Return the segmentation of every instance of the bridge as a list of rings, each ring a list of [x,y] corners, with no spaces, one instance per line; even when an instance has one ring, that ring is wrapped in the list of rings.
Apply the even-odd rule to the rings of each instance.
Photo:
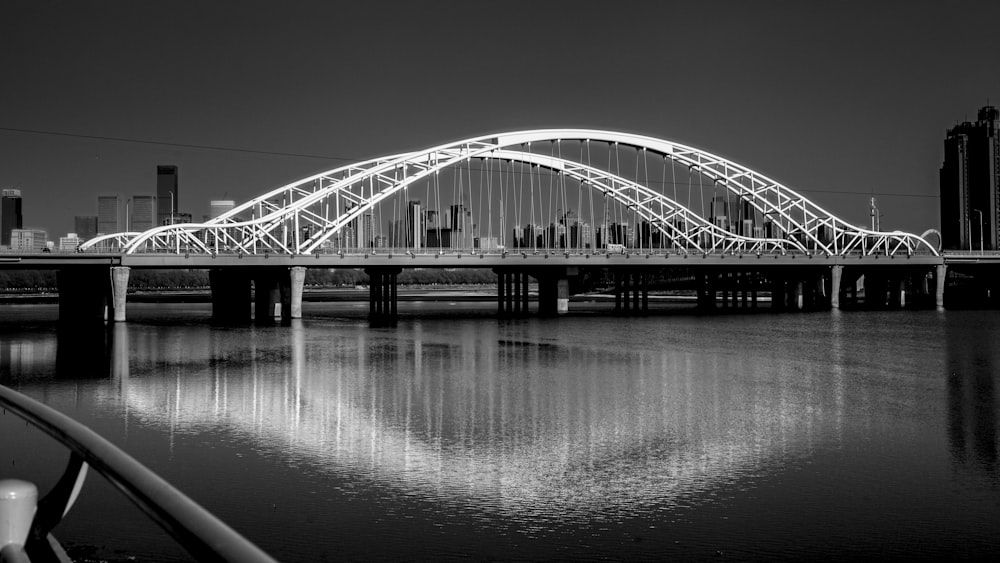
[[[209,268],[215,317],[230,320],[249,319],[252,286],[257,311],[271,311],[279,301],[284,318],[299,316],[305,268],[363,268],[370,277],[371,319],[392,321],[396,315],[396,277],[403,268],[492,268],[497,274],[498,313],[515,315],[529,312],[529,279],[537,284],[536,311],[543,316],[567,311],[570,278],[587,268],[603,268],[613,275],[618,310],[632,313],[646,311],[648,275],[660,269],[686,268],[693,273],[700,307],[757,307],[757,292],[769,293],[772,307],[789,310],[840,306],[841,300],[856,301],[859,283],[870,306],[902,306],[907,291],[943,304],[948,260],[924,236],[898,231],[886,232],[850,224],[769,176],[707,151],[652,137],[599,130],[562,129],[524,131],[483,136],[407,153],[381,157],[325,171],[272,190],[204,223],[163,225],[143,232],[123,232],[99,236],[84,243],[79,254],[29,258],[1,265],[21,267],[37,264],[60,268],[61,317],[94,317],[107,306],[123,321],[129,268]],[[993,256],[953,258],[964,266],[996,262]],[[986,297],[1000,295],[987,286]]]

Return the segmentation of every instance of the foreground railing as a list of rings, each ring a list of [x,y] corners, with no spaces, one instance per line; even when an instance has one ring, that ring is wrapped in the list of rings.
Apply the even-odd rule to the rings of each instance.
[[[15,479],[0,480],[0,562],[45,561],[71,561],[51,533],[73,504],[82,487],[88,466],[92,467],[131,500],[167,532],[189,553],[199,561],[272,562],[272,558],[199,505],[120,449],[85,426],[49,407],[0,384],[0,406],[32,424],[68,448],[71,454],[66,470],[52,490],[36,504],[37,490],[32,483]]]

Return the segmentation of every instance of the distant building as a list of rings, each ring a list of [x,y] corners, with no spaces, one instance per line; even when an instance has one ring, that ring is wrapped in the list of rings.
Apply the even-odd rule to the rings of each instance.
[[[59,238],[59,242],[58,249],[61,251],[75,251],[83,241],[78,235],[77,233],[69,233],[65,236]]]
[[[21,229],[23,226],[21,193],[20,189],[3,189],[0,201],[0,246],[10,247],[12,244],[11,238],[13,229]]]
[[[192,223],[193,221],[191,213],[183,212],[175,212],[172,217],[173,217],[173,224]],[[170,217],[166,218],[169,222]]]
[[[1000,113],[994,106],[986,106],[978,111],[978,120],[974,123],[964,122],[947,131],[943,164],[940,170],[940,201],[942,246],[946,249],[977,250],[1000,250],[998,227],[1000,208],[1000,139],[997,134],[1000,129]]]
[[[210,200],[210,218],[214,218],[219,216],[235,207],[235,202],[232,200]]]
[[[130,224],[128,226],[128,230],[133,231],[144,231],[150,229],[156,225],[154,221],[157,215],[156,210],[156,197],[152,195],[133,195],[132,199]]]
[[[97,234],[110,234],[120,232],[119,218],[120,214],[119,197],[116,195],[99,195],[98,200],[97,229]]]
[[[80,238],[80,239],[85,241],[95,237],[98,231],[97,228],[98,220],[98,216],[74,216],[74,228],[75,232]]]
[[[46,248],[47,238],[47,232],[39,229],[18,229],[11,230],[11,246],[12,250],[23,252],[41,252]]]
[[[178,170],[177,166],[169,165],[158,165],[157,168],[157,214],[156,225],[163,225],[172,224],[182,221],[178,221],[173,216],[177,214],[179,204],[178,195]]]

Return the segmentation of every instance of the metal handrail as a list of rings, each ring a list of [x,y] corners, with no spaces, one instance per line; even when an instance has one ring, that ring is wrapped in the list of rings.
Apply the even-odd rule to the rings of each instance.
[[[79,422],[35,400],[0,384],[0,405],[30,423],[67,447],[71,453],[69,465],[61,480],[48,495],[39,502],[27,548],[30,555],[32,542],[43,543],[51,530],[68,510],[81,486],[87,464],[94,468],[177,541],[187,552],[200,561],[271,562],[276,561],[252,543],[160,477],[110,442]]]

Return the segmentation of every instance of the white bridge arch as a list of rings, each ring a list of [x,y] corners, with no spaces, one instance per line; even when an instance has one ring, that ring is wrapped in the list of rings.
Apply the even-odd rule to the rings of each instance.
[[[518,247],[538,248],[535,231],[560,225],[563,233],[571,227],[569,191],[578,194],[577,225],[586,224],[580,216],[589,202],[591,235],[579,231],[569,243],[542,236],[542,248],[604,249],[609,242],[651,251],[714,253],[819,253],[829,255],[938,253],[923,237],[899,231],[881,232],[851,225],[789,188],[760,173],[706,151],[647,136],[597,130],[559,129],[516,132],[478,137],[413,152],[374,159],[326,171],[270,191],[204,223],[165,225],[142,232],[115,233],[88,240],[81,249],[112,249],[130,254],[149,252],[232,254],[309,254],[319,252],[367,252],[384,245],[412,252],[441,251],[463,245],[444,244],[439,234],[436,247],[425,243],[414,231],[415,218],[406,214],[412,193],[437,201],[438,222],[448,206],[466,214],[478,204],[478,225],[461,225],[479,243],[465,245],[484,253],[506,251],[510,237]],[[442,202],[441,175],[452,178],[451,205]],[[387,223],[389,217],[390,245],[370,234]],[[531,243],[518,242],[517,228],[531,233]],[[622,166],[622,150],[635,161],[631,171]],[[685,176],[687,180],[687,203],[677,194]],[[706,217],[705,181],[710,191],[710,217]],[[695,178],[701,212],[692,201]],[[663,163],[659,175],[649,170],[651,163]],[[603,228],[602,237],[594,236],[593,228]]]

